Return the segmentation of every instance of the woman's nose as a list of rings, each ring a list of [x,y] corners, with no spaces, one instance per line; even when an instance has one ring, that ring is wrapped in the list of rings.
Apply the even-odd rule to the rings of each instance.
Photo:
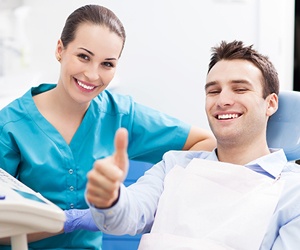
[[[94,81],[99,79],[100,75],[100,71],[98,67],[99,66],[90,66],[84,71],[84,75],[88,78],[89,81]]]

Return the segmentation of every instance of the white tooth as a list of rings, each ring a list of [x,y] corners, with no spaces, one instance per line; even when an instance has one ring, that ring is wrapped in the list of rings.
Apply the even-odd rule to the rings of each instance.
[[[236,118],[239,116],[236,114],[224,114],[222,115],[218,115],[218,119],[231,119]]]
[[[88,90],[90,90],[94,88],[93,86],[88,86],[84,84],[78,80],[77,79],[77,83],[82,87]]]

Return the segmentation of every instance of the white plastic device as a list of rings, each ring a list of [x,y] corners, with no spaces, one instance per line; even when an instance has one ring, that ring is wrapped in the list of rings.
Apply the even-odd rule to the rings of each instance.
[[[30,233],[43,232],[48,232],[52,233],[59,232],[63,227],[65,220],[65,214],[60,208],[45,198],[40,194],[34,191],[9,174],[0,167],[0,238],[9,237],[11,238],[11,242],[12,250],[28,250],[27,239],[26,235]]]

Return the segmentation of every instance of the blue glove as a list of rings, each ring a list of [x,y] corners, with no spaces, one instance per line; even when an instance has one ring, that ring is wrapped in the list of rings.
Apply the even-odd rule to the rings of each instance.
[[[81,229],[91,231],[99,231],[98,227],[95,225],[90,209],[72,209],[68,210],[65,210],[64,212],[66,216],[66,220],[64,224],[64,232],[67,233],[73,232],[75,230]]]

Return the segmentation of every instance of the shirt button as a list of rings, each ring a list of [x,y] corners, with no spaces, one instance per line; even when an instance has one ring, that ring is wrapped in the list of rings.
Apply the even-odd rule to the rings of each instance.
[[[69,169],[69,174],[73,174],[73,169]]]
[[[73,191],[75,189],[73,188],[75,187],[71,186],[69,187],[70,191]]]
[[[72,202],[70,205],[71,210],[72,209],[74,208],[74,204]]]

